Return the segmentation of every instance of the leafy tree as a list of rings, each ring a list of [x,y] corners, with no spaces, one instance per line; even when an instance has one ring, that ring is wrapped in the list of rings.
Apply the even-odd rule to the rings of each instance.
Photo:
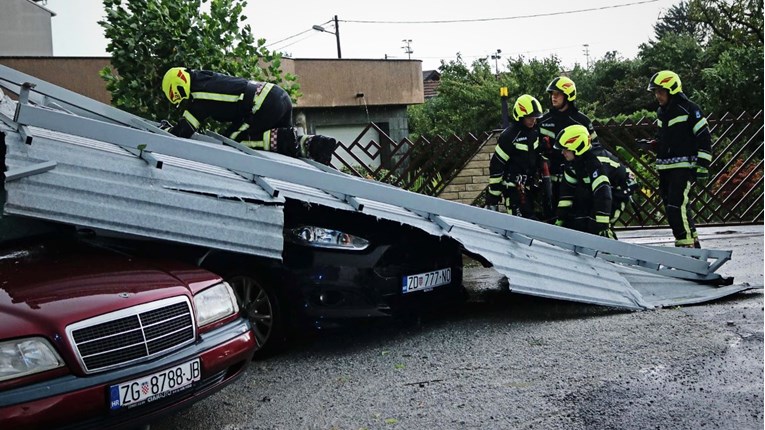
[[[699,23],[691,19],[689,9],[688,1],[681,1],[680,3],[671,7],[664,16],[663,15],[654,26],[655,35],[657,40],[660,40],[667,35],[674,34],[680,34],[692,36],[697,42],[702,43],[708,37],[708,33],[704,27]]]
[[[740,46],[729,48],[722,53],[712,67],[705,68],[702,72],[703,91],[700,91],[699,103],[710,111],[719,113],[732,112],[737,114],[743,111],[748,111],[753,114],[758,110],[762,110],[763,92],[763,51],[761,47]]]
[[[104,28],[106,38],[110,40],[107,47],[113,68],[108,66],[101,71],[101,76],[107,83],[107,88],[112,94],[113,105],[143,117],[176,119],[180,112],[165,99],[161,92],[161,81],[166,69],[177,66],[207,69],[255,80],[278,83],[290,93],[294,100],[301,96],[295,76],[281,73],[281,54],[271,53],[264,47],[265,39],[255,40],[250,25],[238,26],[246,19],[242,12],[247,3],[242,0],[209,0],[209,10],[201,10],[208,0],[102,0],[107,15],[99,24]]]
[[[454,134],[475,133],[496,128],[500,123],[500,107],[499,90],[500,84],[492,72],[491,66],[485,58],[474,61],[471,67],[467,66],[458,53],[457,59],[446,63],[442,61],[440,69],[441,76],[438,91],[439,95],[422,105],[412,106],[408,109],[410,132],[415,135],[419,134],[431,136],[436,135],[444,136]]]
[[[523,58],[509,59],[507,64],[509,71],[495,76],[490,65],[486,59],[475,60],[469,68],[458,54],[457,60],[442,63],[439,71],[441,75],[438,96],[428,100],[422,105],[408,107],[410,133],[415,137],[419,135],[430,136],[439,135],[443,136],[452,134],[463,135],[468,132],[476,134],[485,131],[500,128],[502,123],[499,90],[503,86],[508,88],[508,108],[512,110],[512,105],[518,96],[527,93],[537,97],[543,104],[546,97],[545,89],[551,79],[560,74],[559,61],[555,56],[544,60],[533,60],[527,63]]]
[[[618,56],[617,52],[613,51],[607,53],[603,58],[595,61],[589,70],[577,67],[570,73],[570,77],[576,82],[578,90],[578,107],[592,119],[605,119],[620,114],[638,111],[648,105],[653,99],[646,90],[646,78],[640,75],[638,62],[634,60],[626,60]]]
[[[506,82],[513,82],[517,86],[518,90],[514,92],[509,92],[511,96],[509,102],[511,108],[517,97],[523,94],[529,94],[538,99],[543,106],[549,107],[549,96],[546,91],[547,86],[556,77],[561,75],[561,67],[559,58],[553,55],[541,60],[537,59],[532,59],[527,62],[522,56],[515,59],[508,59],[507,67],[508,71],[500,78]]]
[[[743,44],[747,46],[763,46],[763,0],[690,0],[688,11],[690,19],[697,23],[701,24],[713,33],[715,37],[722,39],[733,44]]]

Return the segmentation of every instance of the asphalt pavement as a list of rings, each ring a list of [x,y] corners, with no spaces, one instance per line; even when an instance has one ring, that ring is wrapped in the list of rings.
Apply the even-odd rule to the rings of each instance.
[[[733,249],[733,257],[717,272],[755,288],[710,303],[644,311],[626,311],[591,305],[524,296],[507,292],[506,281],[493,270],[469,264],[464,279],[471,297],[461,308],[435,310],[403,320],[387,321],[302,337],[277,356],[253,362],[244,377],[221,392],[181,412],[153,424],[151,429],[224,430],[255,429],[629,429],[763,429],[763,225],[701,228],[700,237],[704,248]],[[668,230],[619,231],[620,240],[671,247],[672,239]]]

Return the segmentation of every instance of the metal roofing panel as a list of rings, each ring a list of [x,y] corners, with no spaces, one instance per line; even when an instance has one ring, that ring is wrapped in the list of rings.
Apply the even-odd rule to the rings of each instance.
[[[212,247],[280,259],[283,246],[283,199],[272,197],[260,188],[227,170],[184,160],[178,161],[163,156],[165,163],[162,169],[155,168],[121,148],[111,144],[32,127],[30,131],[35,137],[32,145],[26,145],[19,134],[2,126],[6,138],[6,167],[11,171],[26,168],[50,160],[55,160],[55,167],[45,172],[6,182],[7,200],[4,209],[5,213],[46,219],[90,228]]]

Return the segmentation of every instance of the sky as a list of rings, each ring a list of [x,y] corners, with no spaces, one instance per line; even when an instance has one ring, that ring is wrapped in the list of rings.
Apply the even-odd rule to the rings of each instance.
[[[459,53],[468,65],[480,58],[487,58],[492,67],[503,71],[508,58],[545,58],[556,54],[565,68],[591,63],[616,50],[623,59],[636,58],[640,44],[654,39],[653,26],[664,13],[681,0],[548,0],[536,2],[473,0],[458,2],[438,2],[407,0],[390,0],[375,2],[352,0],[295,0],[282,4],[272,1],[249,0],[244,12],[256,38],[265,38],[268,49],[285,52],[293,58],[337,58],[336,34],[313,30],[311,26],[320,25],[330,32],[335,32],[333,17],[337,16],[342,59],[421,59],[423,70],[437,69],[443,61],[454,61]],[[108,56],[103,30],[97,23],[104,15],[102,0],[47,0],[46,7],[56,13],[52,20],[53,56]]]

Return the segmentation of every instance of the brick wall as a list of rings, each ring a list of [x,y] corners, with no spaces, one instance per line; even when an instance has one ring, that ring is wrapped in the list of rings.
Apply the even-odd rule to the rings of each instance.
[[[489,171],[489,162],[491,157],[494,152],[499,133],[492,133],[482,145],[474,157],[468,161],[460,172],[442,191],[438,197],[448,200],[462,203],[470,205],[488,185]]]

